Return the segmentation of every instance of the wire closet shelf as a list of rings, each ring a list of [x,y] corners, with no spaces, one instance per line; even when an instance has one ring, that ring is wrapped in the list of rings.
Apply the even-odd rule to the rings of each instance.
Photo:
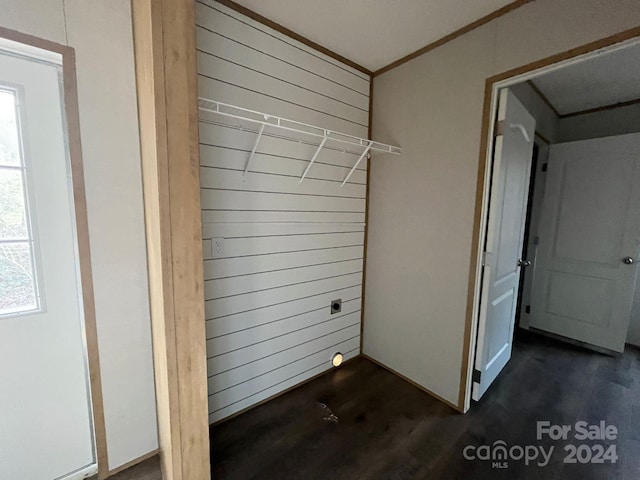
[[[274,132],[281,131],[282,133],[270,135],[286,140],[313,145],[317,147],[305,170],[299,180],[299,184],[303,181],[322,150],[326,148],[359,155],[357,160],[344,179],[340,186],[344,186],[364,158],[369,158],[372,151],[396,155],[401,155],[402,148],[370,140],[285,118],[232,105],[200,97],[197,102],[200,111],[248,123],[257,126],[255,142],[244,168],[244,176],[249,172],[259,145],[267,127]],[[244,130],[248,129],[243,125],[232,125],[225,123],[221,123],[218,125]],[[200,121],[217,124],[219,123],[201,116]]]

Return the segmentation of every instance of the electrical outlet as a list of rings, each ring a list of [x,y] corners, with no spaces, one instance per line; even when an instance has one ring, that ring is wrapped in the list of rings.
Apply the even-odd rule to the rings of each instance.
[[[341,310],[341,306],[342,300],[340,299],[335,299],[337,300],[332,300],[331,303],[330,308],[331,306],[331,314],[339,313]]]
[[[212,238],[212,256],[215,260],[215,258],[220,258],[224,257],[224,238]]]

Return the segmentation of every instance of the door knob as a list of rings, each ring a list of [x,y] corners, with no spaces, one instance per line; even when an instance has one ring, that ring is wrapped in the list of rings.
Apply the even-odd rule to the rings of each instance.
[[[518,266],[521,267],[527,267],[531,266],[532,262],[528,260],[520,259],[519,259],[517,263]]]
[[[628,257],[624,257],[622,260],[624,264],[631,265],[635,263],[635,261],[633,257],[627,256]]]

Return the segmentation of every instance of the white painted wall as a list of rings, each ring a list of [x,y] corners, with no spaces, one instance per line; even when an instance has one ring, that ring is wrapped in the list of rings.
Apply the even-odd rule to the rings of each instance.
[[[462,358],[470,268],[470,262],[485,78],[636,26],[640,23],[640,11],[635,0],[604,2],[597,0],[537,0],[376,78],[374,82],[373,138],[402,146],[402,157],[373,159],[371,167],[370,202],[364,340],[364,352],[452,403],[458,404],[461,370],[467,367],[467,359]]]
[[[317,149],[314,144],[286,141],[273,136],[287,133],[266,128],[250,172],[243,178],[243,170],[256,140],[257,127],[246,123],[244,131],[202,121],[200,125],[201,200],[202,205],[210,422],[216,422],[329,369],[333,353],[340,351],[346,360],[359,355],[366,184],[366,162],[362,162],[344,187],[339,186],[360,155],[362,148],[349,148],[354,153],[344,153],[329,141],[301,184],[299,179]],[[204,97],[362,137],[368,134],[369,77],[343,64],[211,0],[200,0],[196,5],[199,94]],[[201,118],[234,125],[242,122],[204,113]],[[224,238],[222,252],[213,256],[211,239]],[[331,300],[342,298],[342,312],[331,315]]]
[[[80,117],[91,250],[109,462],[111,470],[157,448],[157,434],[150,326],[139,145],[130,6],[129,0],[43,0],[23,2],[0,0],[0,25],[9,28],[74,47],[76,51]]]
[[[612,136],[640,132],[640,104],[635,104],[624,107],[571,117],[561,118],[558,122],[558,142],[568,142],[608,136]]]

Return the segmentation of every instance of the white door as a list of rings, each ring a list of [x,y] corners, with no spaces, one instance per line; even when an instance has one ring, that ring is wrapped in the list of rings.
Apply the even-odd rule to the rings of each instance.
[[[550,148],[545,197],[539,232],[539,242],[534,277],[530,326],[597,347],[618,352],[623,352],[630,316],[636,267],[640,251],[640,133],[554,145]]]
[[[73,203],[61,101],[61,71],[58,65],[0,52],[0,479],[49,480],[63,478],[83,478],[96,472],[91,408],[78,271]]]
[[[496,137],[494,155],[485,251],[481,302],[472,399],[479,400],[510,359],[520,276],[520,256],[522,251],[535,127],[535,120],[509,89],[500,92],[498,117],[501,127],[501,133]]]

